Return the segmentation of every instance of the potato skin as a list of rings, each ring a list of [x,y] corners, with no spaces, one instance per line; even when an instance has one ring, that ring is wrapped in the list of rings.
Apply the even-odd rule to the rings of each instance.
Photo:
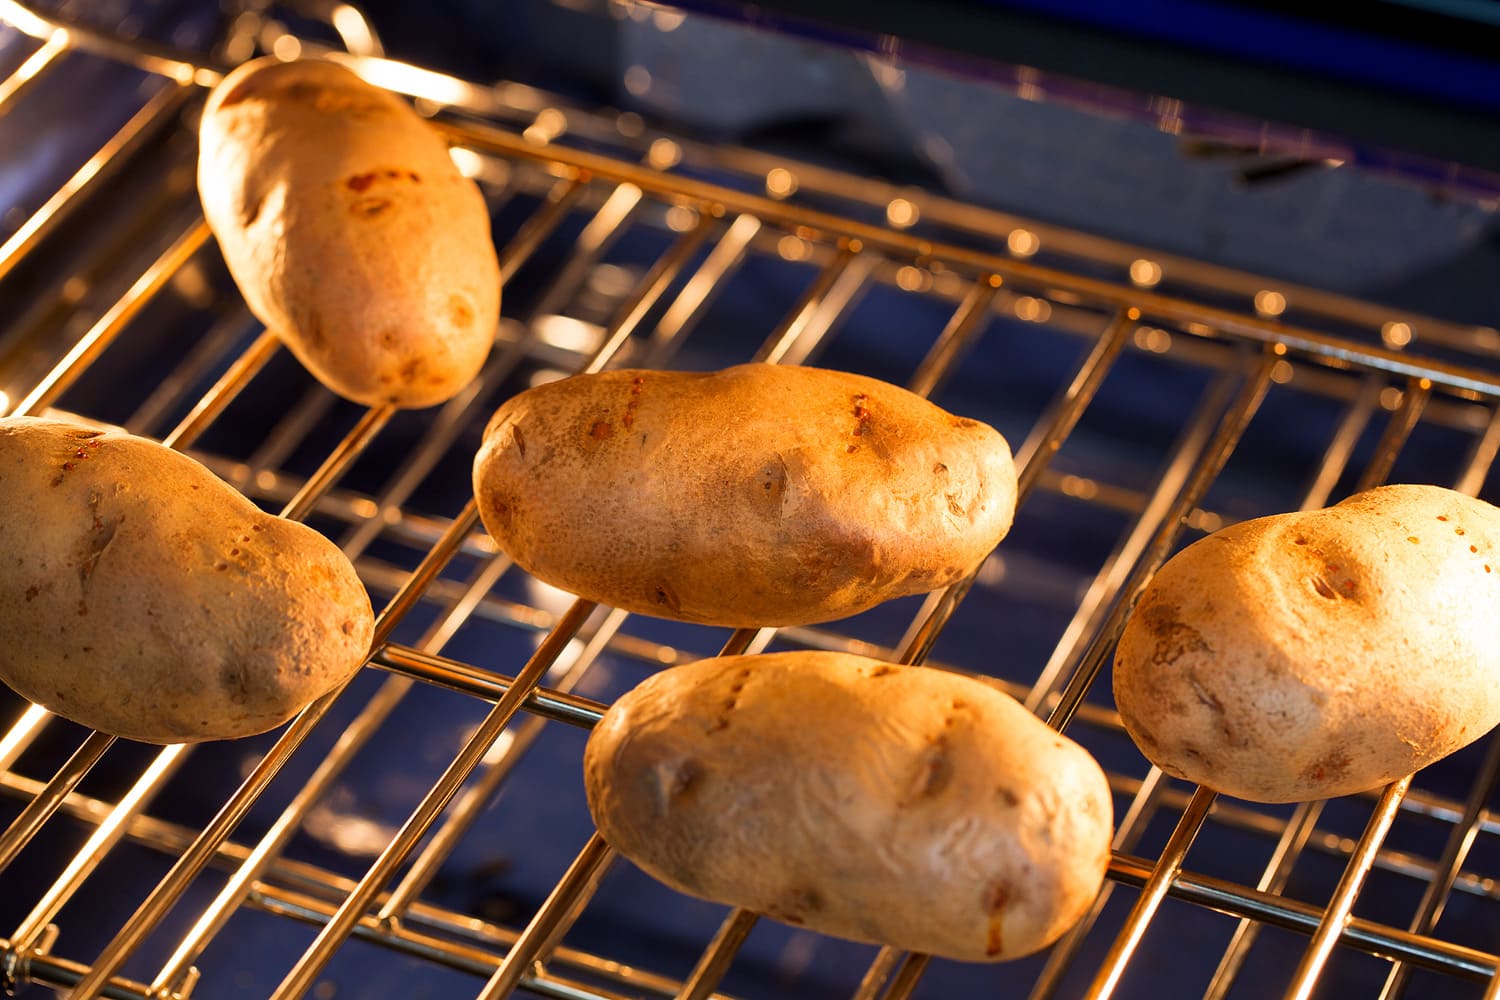
[[[211,92],[202,116],[198,184],[204,211],[248,307],[320,381],[343,396],[367,405],[431,406],[452,397],[475,377],[492,345],[499,312],[500,278],[486,204],[477,186],[457,171],[440,136],[405,103],[333,62],[312,60],[284,63],[266,57],[237,67]]]
[[[369,598],[346,557],[313,528],[265,514],[196,461],[147,439],[55,421],[15,417],[0,420],[0,678],[22,696],[65,718],[116,736],[153,743],[193,742],[247,736],[269,730],[351,675],[366,657],[374,626]]]
[[[1242,798],[1270,802],[1313,800],[1367,791],[1415,771],[1476,740],[1500,721],[1500,509],[1448,489],[1421,485],[1393,485],[1359,493],[1328,509],[1277,515],[1236,524],[1198,541],[1169,560],[1146,589],[1121,637],[1114,664],[1114,694],[1125,726],[1144,754],[1166,772]]]
[[[1034,952],[1057,938],[1083,914],[1099,890],[1110,856],[1112,804],[1105,775],[1087,751],[1053,731],[1004,693],[980,681],[934,669],[900,666],[839,652],[790,652],[709,659],[656,673],[612,705],[591,735],[583,757],[589,806],[604,840],[652,876],[677,890],[836,936],[970,961],[1001,961]]]
[[[623,370],[570,378],[524,391],[503,404],[491,419],[475,462],[474,486],[484,524],[504,552],[539,579],[592,600],[644,614],[712,625],[757,626],[802,624],[843,618],[891,598],[942,588],[971,572],[1008,531],[1016,502],[1016,477],[1008,444],[992,427],[955,416],[896,386],[851,373],[751,363],[712,373]]]

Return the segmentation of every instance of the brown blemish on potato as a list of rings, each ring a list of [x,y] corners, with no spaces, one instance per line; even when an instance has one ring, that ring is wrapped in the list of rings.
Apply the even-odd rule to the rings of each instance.
[[[996,794],[1008,807],[1015,808],[1020,804],[1020,798],[1014,790],[1005,786],[1001,786],[996,789]]]
[[[452,325],[461,328],[467,327],[473,323],[476,314],[473,305],[467,296],[456,293],[450,296],[448,304],[449,318]]]
[[[25,593],[25,598],[28,602],[36,598],[41,593],[40,588],[36,585],[31,585],[26,588]]]
[[[392,206],[391,199],[383,197],[366,197],[354,201],[350,206],[350,213],[362,218],[373,218]]]
[[[767,914],[773,918],[783,922],[799,926],[804,924],[807,918],[823,908],[823,901],[816,891],[807,887],[795,887],[790,889],[776,902],[767,908]]]
[[[1001,955],[1003,951],[1003,939],[1002,934],[1003,912],[1010,899],[1011,887],[1006,883],[1001,882],[993,884],[986,888],[982,901],[983,910],[988,916],[986,931],[986,955],[992,957]]]
[[[632,379],[629,397],[621,422],[628,431],[635,422],[638,406],[644,383],[644,377],[637,376]]]
[[[949,469],[943,462],[940,461],[935,463],[932,470],[934,475],[943,475],[948,473]]]
[[[737,708],[741,694],[752,671],[748,668],[743,668],[734,676],[729,689],[729,696],[725,698],[713,723],[707,731],[711,733],[721,731],[728,727],[730,714]]]
[[[512,425],[512,440],[517,450],[520,457],[524,460],[526,453],[526,445],[524,435],[519,425]]]
[[[655,588],[654,597],[657,603],[666,607],[675,613],[681,611],[681,600],[670,584],[666,582],[661,582]]]
[[[944,495],[947,502],[947,508],[950,514],[960,518],[964,517],[968,513],[959,501],[957,494],[951,493],[945,493]]]
[[[1445,522],[1449,520],[1446,515],[1437,515],[1436,518],[1439,521]]]
[[[889,665],[880,665],[871,669],[868,676],[872,678],[883,677],[892,674],[896,672],[896,667]]]
[[[1416,536],[1407,536],[1406,540],[1410,543],[1415,544],[1419,543],[1419,538]]]
[[[1178,620],[1180,612],[1174,605],[1153,604],[1142,613],[1142,621],[1155,639],[1150,662],[1156,666],[1170,666],[1183,656],[1190,653],[1213,653],[1212,649],[1197,630]]]
[[[1308,539],[1304,536],[1299,536],[1294,539],[1294,544],[1300,546],[1304,546],[1308,544]]]
[[[1304,772],[1305,776],[1308,780],[1321,783],[1327,781],[1336,782],[1342,780],[1352,760],[1345,752],[1336,750],[1310,765]]]
[[[1318,595],[1326,599],[1337,599],[1339,595],[1333,586],[1322,575],[1314,575],[1309,581],[1311,585]]]
[[[595,441],[603,441],[612,435],[613,431],[613,426],[609,421],[600,419],[594,422],[591,427],[589,433],[589,437]]]

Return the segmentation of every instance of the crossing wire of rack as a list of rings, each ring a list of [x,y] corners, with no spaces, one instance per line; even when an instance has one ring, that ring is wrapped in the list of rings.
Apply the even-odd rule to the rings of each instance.
[[[54,87],[112,121],[70,168],[0,230],[0,410],[125,427],[195,456],[265,508],[315,525],[353,559],[380,612],[368,667],[274,734],[230,744],[148,747],[85,731],[7,695],[0,756],[0,976],[9,990],[68,990],[73,997],[534,995],[566,998],[756,996],[1500,996],[1500,813],[1493,808],[1500,744],[1494,736],[1377,794],[1279,807],[1238,802],[1162,775],[1130,746],[1109,698],[1109,658],[1133,598],[1170,553],[1202,533],[1249,516],[1318,505],[1389,479],[1432,481],[1485,496],[1500,442],[1500,335],[1180,259],[818,166],[659,134],[633,114],[583,109],[519,84],[482,85],[384,58],[376,32],[351,6],[322,4],[296,18],[246,12],[202,52],[97,32],[0,0],[0,18],[26,36],[0,81],[0,115],[24,115]],[[578,771],[583,739],[610,700],[657,668],[720,652],[830,648],[994,677],[1047,722],[1085,745],[1106,765],[1116,800],[1115,850],[1103,894],[1081,924],[1043,955],[999,966],[971,966],[831,939],[672,893],[617,859],[588,823]],[[469,490],[469,467],[487,416],[513,391],[567,374],[622,366],[704,368],[749,360],[853,369],[892,380],[1005,431],[1017,452],[1021,502],[1012,536],[963,584],[827,626],[726,632],[639,618],[570,598],[515,570],[482,532]],[[318,387],[245,310],[196,206],[194,115],[226,64],[257,50],[333,57],[418,102],[488,197],[507,291],[494,352],[482,375],[453,401],[428,411],[361,410]],[[79,80],[123,80],[105,100],[78,94]]]

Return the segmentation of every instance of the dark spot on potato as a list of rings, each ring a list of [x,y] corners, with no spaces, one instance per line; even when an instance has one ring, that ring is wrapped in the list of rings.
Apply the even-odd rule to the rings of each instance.
[[[608,421],[602,420],[598,420],[590,428],[589,436],[596,441],[601,441],[606,439],[612,435],[613,431],[613,427]]]
[[[372,218],[382,213],[393,204],[389,198],[372,196],[359,199],[350,204],[350,212],[361,218]]]
[[[947,466],[942,462],[936,462],[933,467],[932,471],[934,475],[941,475],[946,474],[949,470]]]
[[[1337,781],[1341,779],[1347,771],[1351,760],[1347,753],[1336,750],[1310,765],[1303,774],[1308,780],[1316,782]]]
[[[241,554],[241,550],[238,548],[231,548],[230,552],[230,556],[238,556]]]
[[[953,770],[946,742],[942,737],[938,737],[917,759],[915,772],[909,789],[908,802],[937,796],[949,785]]]
[[[887,676],[896,672],[896,667],[889,665],[880,665],[872,668],[868,676],[872,678]]]
[[[1472,553],[1477,553],[1477,546],[1473,545],[1469,545],[1469,551]]]
[[[1410,543],[1416,544],[1419,543],[1419,538],[1416,536],[1407,536],[1406,540]]]
[[[660,762],[654,770],[656,797],[659,815],[667,815],[675,804],[691,796],[697,785],[702,774],[702,765],[692,757]]]
[[[1339,595],[1332,585],[1322,575],[1316,575],[1311,577],[1309,582],[1318,595],[1326,599],[1337,599]]]
[[[1455,534],[1459,536],[1465,535],[1465,529],[1461,528],[1455,528]]]
[[[526,455],[526,445],[524,435],[519,425],[512,425],[512,440],[521,458],[524,459]]]
[[[983,911],[988,914],[986,933],[986,955],[992,957],[1001,955],[1003,951],[1003,938],[1002,933],[1003,911],[1010,898],[1010,887],[1005,883],[994,883],[985,890],[982,900]]]
[[[662,582],[655,587],[654,596],[656,602],[663,605],[675,613],[681,610],[680,600],[674,589],[667,582]]]
[[[353,635],[355,628],[354,622],[350,620],[346,620],[342,622],[340,627],[343,634],[348,635]]]
[[[851,454],[855,453],[859,450],[857,445],[850,444],[846,448],[846,453]]]
[[[1303,536],[1299,536],[1294,539],[1294,544],[1300,546],[1304,546],[1308,543],[1308,539]]]
[[[1448,517],[1445,515],[1437,515],[1436,520],[1444,522],[1448,521]]]
[[[29,602],[35,598],[40,594],[40,587],[33,585],[26,588],[25,593],[25,600]]]
[[[474,322],[476,311],[467,296],[456,293],[450,296],[448,304],[450,321],[455,327],[466,328]]]
[[[252,525],[251,531],[256,532],[260,532],[264,530],[264,526],[257,524],[258,525]]]
[[[77,607],[77,614],[80,616],[86,616],[88,613],[88,608],[84,600],[79,600]]]
[[[227,571],[229,568],[229,563],[220,561],[215,564],[215,570],[220,571]]]
[[[1020,804],[1020,800],[1018,796],[1011,788],[1003,786],[996,789],[996,794],[1007,806],[1012,808],[1016,807]]]
[[[361,193],[368,189],[377,179],[377,174],[372,172],[353,175],[349,177],[345,180],[345,186],[356,193]]]
[[[957,517],[962,517],[966,515],[966,511],[959,501],[956,494],[948,493],[945,496],[949,513]]]
[[[775,903],[768,907],[767,914],[773,918],[783,922],[799,926],[804,924],[807,917],[822,909],[823,903],[818,893],[810,888],[804,887],[795,887],[790,889]]]
[[[1142,612],[1142,621],[1155,640],[1150,661],[1154,666],[1170,666],[1186,655],[1192,653],[1205,653],[1212,654],[1213,650],[1196,629],[1178,620],[1179,610],[1175,605],[1153,604]]]
[[[242,206],[240,222],[242,228],[248,228],[253,225],[258,218],[263,206],[265,198],[264,192],[257,192],[252,196],[248,197]]]

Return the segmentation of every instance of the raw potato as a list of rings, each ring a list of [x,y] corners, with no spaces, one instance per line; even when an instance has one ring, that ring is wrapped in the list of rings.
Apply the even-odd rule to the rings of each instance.
[[[1008,531],[1016,504],[1016,475],[1006,440],[990,426],[950,414],[910,392],[864,376],[825,370],[752,364],[710,374],[629,370],[575,377],[533,388],[508,400],[491,419],[475,463],[474,486],[484,524],[504,552],[537,578],[578,595],[626,610],[691,622],[735,626],[793,625],[844,618],[888,599],[942,588],[972,572]]]
[[[365,405],[430,406],[451,398],[475,377],[491,347],[499,313],[500,279],[486,204],[477,186],[458,172],[440,135],[402,101],[332,62],[313,60],[285,63],[267,57],[239,66],[211,92],[202,117],[198,182],[203,208],[231,273],[252,312],[276,334],[314,375],[336,392]]]
[[[1141,598],[1120,640],[1114,666],[1114,694],[1126,727],[1144,754],[1166,772],[1242,798],[1271,802],[1311,800],[1366,791],[1413,772],[1476,740],[1500,720],[1500,508],[1437,486],[1393,485],[1361,493],[1325,510],[1278,515],[1236,524],[1195,542],[1164,565]]]
[[[244,737],[271,729],[353,674],[366,657],[374,626],[369,599],[347,558],[326,538],[304,525],[267,515],[194,460],[143,438],[44,419],[0,419],[0,678],[22,696],[65,718],[117,736],[158,744]]]
[[[1014,959],[1047,946],[1080,918],[1100,890],[1110,856],[1112,804],[1105,775],[1092,757],[993,686],[951,673],[830,652],[790,652],[704,660],[655,674],[611,706],[590,737],[584,759],[588,804],[604,840],[648,873],[679,891],[836,936],[970,961]]]

